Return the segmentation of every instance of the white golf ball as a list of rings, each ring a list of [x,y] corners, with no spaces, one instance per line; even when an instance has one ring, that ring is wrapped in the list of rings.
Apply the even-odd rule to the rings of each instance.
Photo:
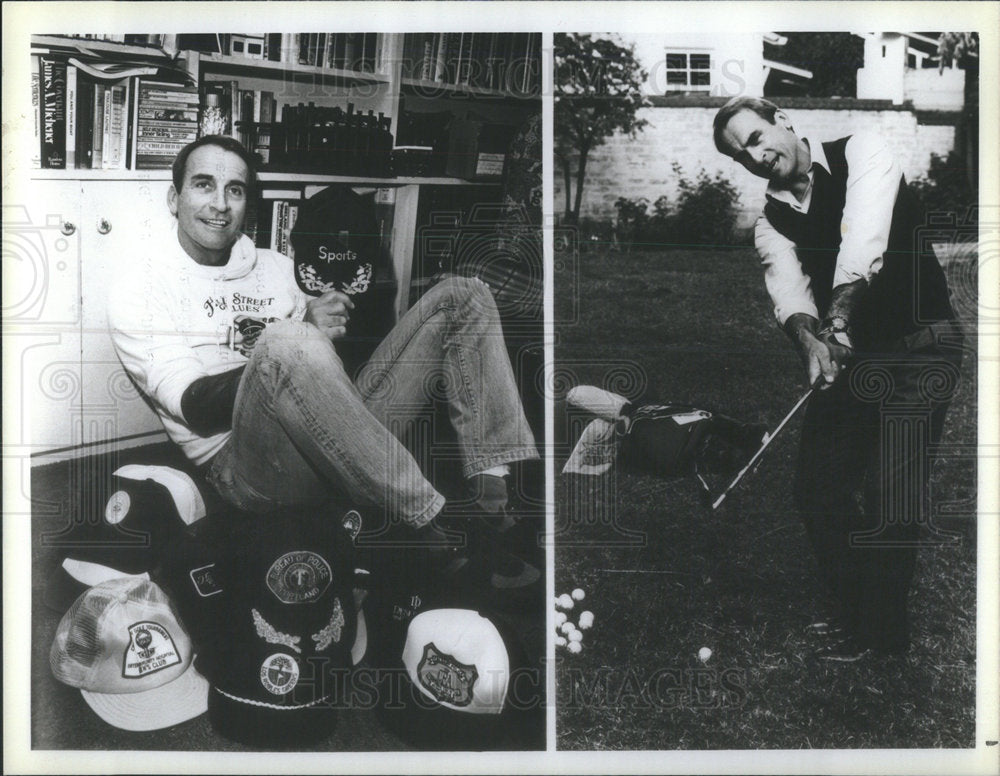
[[[589,629],[594,624],[594,617],[592,613],[588,611],[581,612],[579,619],[579,629],[584,630]]]
[[[562,633],[567,634],[567,635],[577,630],[575,625],[572,622],[569,621],[562,623],[559,629]]]
[[[555,622],[558,627],[568,620],[566,613],[558,610],[555,614]]]
[[[576,654],[580,653],[582,650],[582,644],[576,641],[572,641],[568,644],[568,648],[571,653]]]
[[[574,630],[568,634],[568,638],[570,642],[582,642],[583,638],[583,633],[578,630]]]
[[[562,636],[555,636],[555,642],[556,646],[567,646],[567,639]]]
[[[566,594],[562,594],[559,599],[559,606],[566,610],[570,610],[574,608],[574,602],[570,595]]]
[[[711,649],[707,647],[703,647],[699,650],[698,655],[699,659],[705,664],[711,657],[713,653]]]
[[[586,595],[583,589],[577,588],[572,591],[571,595],[572,599],[576,601],[583,601]]]

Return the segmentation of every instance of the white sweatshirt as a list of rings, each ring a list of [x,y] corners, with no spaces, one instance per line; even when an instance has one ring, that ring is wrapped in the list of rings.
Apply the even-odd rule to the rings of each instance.
[[[163,250],[159,254],[147,253],[118,278],[110,292],[108,315],[112,339],[121,362],[141,390],[150,397],[170,438],[180,446],[188,458],[199,465],[211,459],[229,437],[229,431],[202,438],[188,427],[181,411],[181,398],[188,386],[201,377],[223,373],[245,364],[261,331],[269,322],[289,318],[302,319],[307,298],[295,284],[292,260],[271,250],[257,249],[249,238],[242,235],[233,248],[227,264],[219,267],[199,265],[179,245],[175,226],[162,240]]]

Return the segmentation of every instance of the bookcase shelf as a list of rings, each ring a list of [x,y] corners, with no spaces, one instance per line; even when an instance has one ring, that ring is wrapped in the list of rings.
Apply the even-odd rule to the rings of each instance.
[[[386,187],[418,185],[491,187],[498,184],[494,181],[473,181],[451,177],[389,177],[352,176],[272,170],[262,170],[257,175],[260,183],[274,183],[287,182],[317,185],[330,184],[341,184]],[[72,181],[169,181],[171,177],[171,170],[137,170],[37,169],[32,171],[32,180]]]
[[[401,77],[400,82],[404,89],[422,97],[430,98],[439,97],[459,98],[464,97],[478,97],[520,101],[528,101],[540,99],[540,94],[510,92],[506,91],[468,85],[457,85],[408,77]]]
[[[159,46],[153,45],[139,45],[93,39],[66,37],[55,35],[32,35],[32,46],[35,50],[44,49],[64,51],[72,55],[92,53],[112,56],[113,58],[128,57],[156,58],[170,60],[174,58]]]
[[[312,81],[318,78],[325,82],[347,85],[386,84],[390,83],[390,77],[386,74],[337,69],[312,65],[257,59],[234,55],[212,54],[200,54],[199,59],[200,68],[218,74],[291,80],[307,80]]]

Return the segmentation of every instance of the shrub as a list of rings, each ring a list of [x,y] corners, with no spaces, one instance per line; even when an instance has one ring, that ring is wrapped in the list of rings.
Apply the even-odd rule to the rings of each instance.
[[[910,185],[928,213],[937,212],[954,213],[960,221],[965,215],[969,207],[977,203],[979,193],[970,187],[962,157],[953,151],[946,158],[932,154],[930,167],[927,176],[912,181]]]
[[[617,214],[615,226],[615,237],[621,249],[630,253],[632,248],[637,242],[643,243],[648,221],[647,211],[648,206],[646,198],[640,198],[633,200],[620,196],[615,203]]]

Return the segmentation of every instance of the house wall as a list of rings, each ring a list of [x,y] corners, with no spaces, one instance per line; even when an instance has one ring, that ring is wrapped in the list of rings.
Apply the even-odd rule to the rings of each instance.
[[[649,74],[643,90],[648,96],[661,95],[667,92],[665,54],[668,48],[673,51],[697,51],[711,54],[711,87],[709,94],[714,97],[730,97],[738,95],[759,96],[763,95],[763,47],[761,33],[714,33],[686,33],[682,35],[646,34],[616,34],[615,39],[624,44],[633,46],[636,59]]]
[[[911,101],[917,110],[937,110],[960,111],[964,105],[965,71],[955,68],[948,68],[939,73],[935,67],[928,69],[908,69],[904,75],[904,89],[907,100]]]
[[[639,112],[650,123],[634,140],[616,135],[590,153],[580,217],[606,219],[615,217],[614,201],[619,197],[646,198],[651,206],[662,194],[674,199],[678,193],[672,163],[679,163],[686,178],[694,179],[702,169],[712,176],[719,172],[735,185],[740,194],[740,226],[751,226],[763,206],[765,182],[751,175],[738,164],[717,152],[712,141],[712,119],[724,100],[715,100],[711,106],[653,107]],[[945,155],[954,147],[955,132],[953,125],[919,125],[914,111],[844,99],[842,108],[828,107],[835,101],[805,98],[799,101],[801,108],[785,102],[797,133],[825,142],[862,130],[879,131],[896,153],[908,181],[926,175],[932,154]],[[562,170],[557,169],[554,176],[556,209],[560,212],[564,209]]]

